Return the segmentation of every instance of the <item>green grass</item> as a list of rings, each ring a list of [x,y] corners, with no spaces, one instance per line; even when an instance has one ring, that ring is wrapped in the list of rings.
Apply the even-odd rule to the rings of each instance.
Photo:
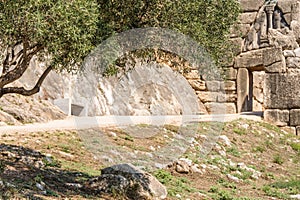
[[[235,147],[230,147],[232,148],[228,148],[226,151],[227,153],[232,155],[236,157],[240,157],[241,155],[241,154],[237,148]]]
[[[292,149],[298,152],[300,152],[300,143],[293,143],[289,145],[293,148]]]
[[[241,128],[235,127],[233,130],[233,132],[239,135],[245,135],[247,130],[245,128]]]
[[[300,179],[298,180],[292,180],[284,182],[277,182],[270,185],[271,187],[279,189],[284,189],[288,190],[288,193],[291,194],[299,194],[300,192]]]
[[[189,180],[183,177],[176,177],[174,176],[169,172],[165,170],[161,169],[154,172],[153,174],[160,182],[166,186],[168,191],[168,195],[175,197],[177,193],[178,194],[182,195],[186,194],[188,198],[188,193],[193,193],[198,191],[198,190],[192,187]]]
[[[285,162],[284,161],[281,155],[280,154],[276,154],[273,158],[273,162],[277,164],[281,165]]]

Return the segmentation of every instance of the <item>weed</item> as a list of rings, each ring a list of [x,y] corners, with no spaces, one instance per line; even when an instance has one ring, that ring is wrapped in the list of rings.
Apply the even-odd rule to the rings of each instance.
[[[237,188],[236,184],[233,183],[228,181],[221,178],[221,180],[220,178],[217,182],[221,185],[227,188],[236,189],[237,189]]]
[[[48,196],[59,197],[59,195],[54,191],[50,190],[46,190],[46,192]]]
[[[298,152],[300,152],[300,143],[293,143],[289,145],[293,148],[292,149]]]
[[[252,151],[254,152],[258,152],[262,153],[267,150],[264,148],[266,147],[261,146],[257,146],[253,148]]]
[[[236,157],[240,157],[241,155],[241,154],[237,148],[236,147],[232,147],[228,149],[227,150],[226,152]]]
[[[266,147],[272,149],[274,145],[272,141],[270,140],[266,140],[264,144],[265,144]]]
[[[300,193],[300,180],[289,180],[291,181],[283,182],[277,182],[270,185],[271,187],[281,189],[287,189],[291,192],[290,193],[296,194]]]
[[[246,129],[244,128],[239,128],[235,127],[233,130],[233,132],[239,135],[245,135],[246,133]]]
[[[281,134],[282,132],[282,130],[278,127],[271,124],[266,123],[264,122],[260,122],[259,125],[263,127],[264,127],[269,130],[274,131],[277,133]]]
[[[289,195],[284,194],[284,193],[276,188],[274,188],[268,185],[264,186],[263,185],[262,192],[263,190],[266,194],[267,195],[271,197],[275,197],[284,199],[288,199],[289,197]]]
[[[284,161],[280,154],[276,154],[273,159],[273,162],[277,164],[282,165]]]
[[[153,173],[153,174],[162,184],[166,185],[168,189],[168,193],[170,196],[174,196],[177,194],[181,194],[193,192],[196,192],[197,190],[189,185],[189,181],[185,178],[180,177],[176,177],[172,176],[170,172],[163,170],[158,170]]]

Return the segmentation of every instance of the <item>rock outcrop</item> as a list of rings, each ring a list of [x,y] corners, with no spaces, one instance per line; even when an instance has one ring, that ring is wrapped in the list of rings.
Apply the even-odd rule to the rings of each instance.
[[[92,179],[87,183],[87,187],[93,191],[100,194],[114,194],[120,197],[124,197],[125,199],[136,200],[154,200],[165,199],[167,196],[167,191],[165,187],[154,177],[148,173],[145,172],[130,164],[119,164],[101,170],[101,176]]]

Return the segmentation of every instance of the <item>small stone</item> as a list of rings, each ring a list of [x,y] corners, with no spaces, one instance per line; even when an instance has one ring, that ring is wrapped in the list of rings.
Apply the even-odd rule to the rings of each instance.
[[[178,160],[176,164],[176,166],[175,170],[179,173],[189,173],[190,169],[190,167],[187,163],[180,160]]]
[[[195,173],[203,174],[203,172],[199,169],[197,164],[196,164],[192,166],[191,165],[191,170],[194,174]]]
[[[152,146],[149,147],[151,151],[155,151],[156,149]]]
[[[290,198],[295,199],[299,199],[300,200],[300,194],[296,194],[298,195],[290,195]]]
[[[231,143],[229,139],[226,135],[221,135],[220,137],[219,135],[219,139],[223,145],[224,143],[225,145],[226,146],[230,147],[231,145]]]
[[[246,129],[250,128],[249,127],[249,125],[248,124],[244,124],[240,126],[243,128]]]
[[[109,132],[109,136],[112,137],[117,137],[117,134],[114,132]]]
[[[174,195],[178,198],[181,198],[181,195],[179,194]]]
[[[230,174],[228,174],[226,175],[229,180],[239,183],[241,180],[238,178]]]
[[[36,187],[42,191],[46,190],[45,189],[44,184],[36,183]]]

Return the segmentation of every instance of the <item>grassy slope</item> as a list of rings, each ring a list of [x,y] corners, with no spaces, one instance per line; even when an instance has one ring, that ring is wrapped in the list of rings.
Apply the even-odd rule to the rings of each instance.
[[[239,120],[225,124],[221,135],[227,135],[231,142],[231,146],[226,146],[219,140],[218,148],[214,148],[206,157],[199,155],[202,139],[206,132],[208,124],[204,123],[197,125],[197,132],[195,137],[198,141],[197,145],[192,145],[182,157],[187,157],[200,166],[205,166],[201,173],[178,174],[173,167],[162,170],[151,171],[167,186],[169,193],[168,199],[222,199],[269,199],[273,197],[281,199],[288,199],[289,195],[300,194],[300,138],[267,123],[243,120]],[[178,127],[166,126],[157,134],[149,138],[135,138],[129,135],[129,131],[150,131],[158,128],[145,125],[140,125],[134,128],[114,128],[98,130],[42,132],[28,134],[18,133],[8,135],[2,134],[0,138],[1,142],[0,151],[0,168],[1,172],[0,179],[0,192],[2,198],[23,197],[51,199],[66,197],[72,197],[72,199],[91,199],[99,197],[80,187],[75,188],[74,184],[84,185],[89,178],[99,175],[101,169],[104,165],[88,150],[97,151],[89,146],[85,146],[86,142],[82,135],[89,134],[88,138],[97,145],[102,145],[94,136],[101,131],[113,143],[133,152],[136,151],[151,152],[150,146],[157,148],[166,144],[177,131]],[[244,163],[247,167],[252,168],[261,174],[258,179],[254,179],[249,171],[241,169],[232,163]],[[239,177],[238,183],[228,179],[227,174]],[[44,184],[44,191],[37,188],[37,184]],[[227,155],[219,155],[221,150]],[[26,157],[30,158],[31,161],[26,161]],[[44,166],[38,166],[42,162]],[[112,132],[116,134],[112,137]]]

